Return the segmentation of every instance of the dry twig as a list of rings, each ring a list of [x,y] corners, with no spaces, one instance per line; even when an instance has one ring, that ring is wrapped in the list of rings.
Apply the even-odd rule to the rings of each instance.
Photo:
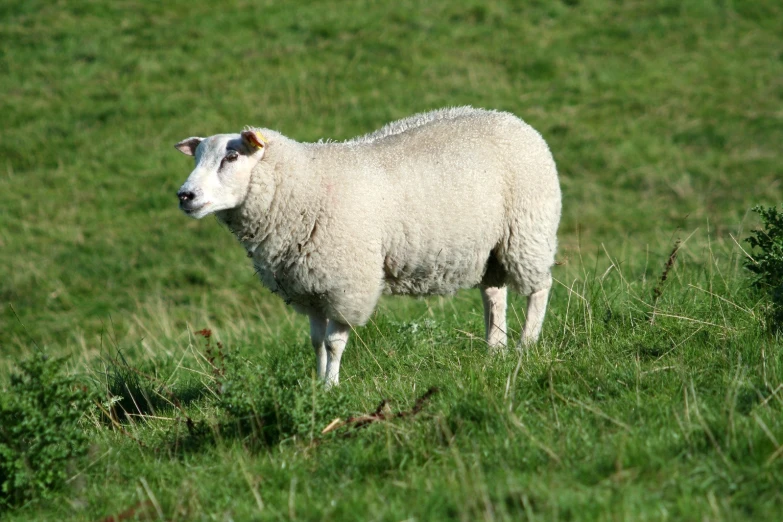
[[[655,324],[656,306],[658,299],[662,296],[664,284],[668,277],[669,271],[672,269],[677,257],[678,252],[681,245],[680,239],[677,239],[671,252],[666,262],[660,278],[652,293],[653,301],[653,309],[650,324]]]
[[[424,405],[434,394],[438,392],[438,388],[431,386],[426,393],[419,397],[411,410],[392,413],[387,399],[382,400],[381,402],[373,413],[354,417],[350,417],[344,421],[338,418],[335,419],[320,432],[324,434],[350,425],[354,430],[368,425],[373,422],[409,417],[416,415],[423,409]]]
[[[104,518],[101,522],[118,522],[131,519],[136,520],[142,520],[149,517],[148,509],[152,507],[152,503],[148,500],[147,501],[141,502],[116,515],[110,515]]]

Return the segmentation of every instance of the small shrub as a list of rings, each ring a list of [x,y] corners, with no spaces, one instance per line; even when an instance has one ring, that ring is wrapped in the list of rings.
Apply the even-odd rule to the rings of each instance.
[[[51,358],[38,352],[33,357],[18,364],[20,372],[11,375],[10,388],[0,399],[0,509],[16,506],[27,500],[37,497],[47,498],[52,491],[62,486],[68,475],[68,468],[73,459],[82,455],[87,451],[88,437],[78,424],[83,414],[88,409],[92,400],[92,394],[72,376],[63,375],[64,359]]]
[[[783,213],[775,207],[766,207],[757,206],[751,209],[760,215],[762,222],[763,228],[752,231],[752,235],[746,240],[754,250],[754,259],[746,259],[746,267],[757,276],[752,285],[768,294],[771,300],[770,309],[770,323],[773,331],[780,331],[783,327]]]

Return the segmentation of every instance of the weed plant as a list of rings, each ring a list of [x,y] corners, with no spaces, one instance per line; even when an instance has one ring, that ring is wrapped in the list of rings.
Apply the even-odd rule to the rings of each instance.
[[[89,435],[80,421],[93,408],[93,394],[86,385],[64,371],[65,358],[52,358],[41,352],[35,352],[30,358],[19,362],[18,370],[11,374],[9,390],[0,396],[0,512],[5,508],[22,505],[27,500],[54,498],[68,478],[76,472],[75,459],[87,454]]]
[[[762,228],[754,231],[747,241],[754,250],[753,256],[746,261],[746,267],[756,275],[753,285],[768,295],[770,299],[770,307],[769,318],[771,329],[779,332],[783,327],[783,213],[775,207],[765,207],[757,206],[752,209],[761,216]]]

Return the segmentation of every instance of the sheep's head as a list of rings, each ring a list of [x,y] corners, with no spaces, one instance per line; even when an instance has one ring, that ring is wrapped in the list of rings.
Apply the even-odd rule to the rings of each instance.
[[[263,158],[266,147],[266,140],[258,131],[246,130],[239,134],[221,134],[206,138],[192,137],[178,143],[174,146],[184,154],[195,157],[196,166],[177,193],[180,202],[179,206],[186,214],[197,219],[218,211],[234,208],[242,204],[247,194],[253,168]]]

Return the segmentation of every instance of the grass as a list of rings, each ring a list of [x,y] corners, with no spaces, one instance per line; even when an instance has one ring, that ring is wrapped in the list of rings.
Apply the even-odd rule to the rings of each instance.
[[[736,3],[712,1],[414,2],[232,2],[104,3],[85,0],[73,2],[7,1],[0,9],[0,327],[0,386],[5,387],[14,361],[40,348],[54,355],[70,355],[70,371],[101,392],[106,410],[125,411],[111,421],[97,406],[83,417],[93,445],[58,498],[33,502],[5,514],[10,519],[98,519],[111,515],[154,519],[372,519],[779,520],[783,509],[781,339],[765,333],[760,299],[749,287],[741,241],[753,225],[748,208],[782,201],[783,8],[771,1]],[[306,322],[259,285],[242,251],[225,231],[209,221],[189,221],[177,211],[174,194],[191,167],[171,146],[184,137],[234,131],[248,124],[266,125],[301,140],[350,137],[420,110],[464,104],[512,111],[543,132],[558,163],[565,198],[555,285],[542,343],[520,357],[488,358],[481,337],[480,298],[469,291],[450,299],[385,299],[370,325],[354,332],[344,359],[342,386],[328,395],[317,390]],[[332,419],[371,413],[387,397],[392,412],[407,411],[431,385],[440,389],[416,416],[320,435]],[[683,242],[665,283],[658,282],[676,239]],[[525,307],[518,298],[509,314],[517,336]],[[212,329],[210,349],[197,330]]]

